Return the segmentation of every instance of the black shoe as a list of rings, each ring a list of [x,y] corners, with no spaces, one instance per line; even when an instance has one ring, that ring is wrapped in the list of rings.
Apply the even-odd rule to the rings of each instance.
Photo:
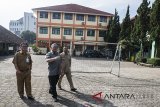
[[[53,91],[49,90],[49,94],[52,94],[52,92]]]
[[[54,100],[54,102],[58,102],[58,101],[57,97],[52,96]]]
[[[30,100],[35,100],[34,97],[30,96],[27,98]]]
[[[62,90],[61,86],[60,88],[59,86],[59,90]]]
[[[75,92],[77,89],[75,88],[73,88],[70,90]]]
[[[20,98],[23,99],[25,98],[24,95],[20,95]]]

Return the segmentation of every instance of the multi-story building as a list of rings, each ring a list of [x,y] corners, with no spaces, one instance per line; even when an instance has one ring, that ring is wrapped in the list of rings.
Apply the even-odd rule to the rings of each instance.
[[[103,47],[105,42],[104,41],[104,36],[106,36],[107,29],[109,22],[113,16],[113,14],[106,12],[79,5],[75,4],[67,4],[63,5],[60,5],[47,7],[35,8],[32,10],[36,13],[37,17],[37,32],[36,30],[37,35],[36,39],[36,43],[38,47],[48,47],[54,42],[58,43],[60,46],[65,45],[69,45],[71,42],[73,49],[80,51],[81,51],[87,48],[94,49],[98,49]]]
[[[30,13],[24,12],[24,16],[18,20],[11,20],[9,24],[9,27],[10,31],[11,31],[15,34],[19,36],[22,32],[27,30],[31,31],[36,32],[36,19],[33,15],[33,13]]]

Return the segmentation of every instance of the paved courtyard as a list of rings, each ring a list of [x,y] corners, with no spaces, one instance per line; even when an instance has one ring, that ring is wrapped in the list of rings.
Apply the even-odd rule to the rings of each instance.
[[[32,92],[35,98],[35,101],[30,101],[27,99],[21,100],[19,97],[17,92],[15,70],[13,65],[11,62],[14,56],[6,57],[0,57],[0,107],[160,107],[160,68],[150,68],[136,65],[131,62],[120,62],[120,77],[117,77],[119,69],[118,62],[113,63],[113,68],[111,73],[107,73],[111,70],[112,61],[108,61],[105,59],[96,59],[76,58],[72,58],[72,76],[75,87],[79,90],[76,92],[71,92],[65,76],[62,82],[62,86],[63,90],[57,89],[58,93],[59,102],[54,102],[51,96],[48,92],[49,87],[47,75],[48,75],[47,67],[47,63],[46,63],[43,55],[32,55],[33,62],[32,79]],[[96,94],[101,92],[101,98],[98,94],[99,99],[91,97]]]

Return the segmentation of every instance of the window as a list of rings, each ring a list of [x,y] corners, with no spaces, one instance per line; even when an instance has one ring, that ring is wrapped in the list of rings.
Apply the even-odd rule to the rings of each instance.
[[[54,12],[52,16],[52,19],[61,19],[61,13],[58,13]]]
[[[106,35],[106,31],[104,30],[100,30],[99,33],[99,37],[105,37]]]
[[[47,20],[48,16],[48,12],[40,12],[40,18],[46,18]]]
[[[65,13],[65,20],[72,20],[72,14],[68,13]]]
[[[95,30],[90,29],[88,30],[87,31],[87,36],[95,36]]]
[[[88,15],[88,21],[94,21],[95,22],[96,17],[93,15]]]
[[[76,29],[75,35],[78,36],[83,36],[83,29]]]
[[[84,15],[80,14],[77,14],[76,16],[76,20],[83,21],[84,21]]]
[[[52,34],[59,35],[60,35],[60,28],[56,28],[52,27]]]
[[[100,22],[107,22],[107,20],[106,16],[100,16]]]
[[[48,27],[40,27],[40,32],[38,33],[43,34],[48,34]]]
[[[70,28],[64,28],[64,35],[72,35],[72,29]]]

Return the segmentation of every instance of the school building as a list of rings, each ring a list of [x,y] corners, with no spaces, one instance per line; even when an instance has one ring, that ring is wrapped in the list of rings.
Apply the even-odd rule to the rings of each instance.
[[[106,36],[107,29],[109,22],[112,18],[113,14],[106,12],[98,10],[83,6],[75,4],[66,4],[64,5],[60,5],[45,7],[36,8],[32,9],[36,15],[37,18],[36,25],[37,30],[36,31],[37,36],[36,37],[36,45],[39,47],[43,48],[47,48],[52,44],[50,43],[56,42],[59,46],[63,46],[65,45],[69,46],[71,42],[72,44],[72,48],[77,50],[75,51],[82,51],[86,49],[96,49],[96,50],[104,47],[105,42],[104,41],[104,36]]]

